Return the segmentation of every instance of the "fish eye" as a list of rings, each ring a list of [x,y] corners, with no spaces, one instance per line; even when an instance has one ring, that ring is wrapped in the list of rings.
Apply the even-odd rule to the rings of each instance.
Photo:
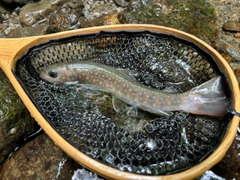
[[[51,69],[48,73],[48,75],[52,78],[57,78],[58,76],[58,71],[55,69]]]

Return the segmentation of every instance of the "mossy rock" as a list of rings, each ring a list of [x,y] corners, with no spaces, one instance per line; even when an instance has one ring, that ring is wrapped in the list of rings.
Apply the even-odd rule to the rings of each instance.
[[[0,163],[2,163],[9,154],[18,146],[19,146],[19,142],[30,133],[34,131],[35,128],[36,130],[36,125],[35,121],[31,117],[28,111],[12,86],[6,76],[3,72],[4,71],[0,70]]]
[[[128,7],[128,12],[120,13],[119,19],[121,23],[141,23],[154,24],[161,25],[178,29],[192,34],[204,40],[209,44],[214,43],[218,34],[218,28],[215,10],[209,3],[204,0],[177,0],[179,1],[172,0],[168,0],[162,1],[156,0],[150,1],[143,0],[139,1],[135,1],[132,5]]]

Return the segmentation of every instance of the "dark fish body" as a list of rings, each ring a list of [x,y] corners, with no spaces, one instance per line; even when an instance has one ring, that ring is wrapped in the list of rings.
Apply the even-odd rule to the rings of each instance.
[[[214,78],[186,92],[177,94],[167,93],[163,91],[148,87],[138,82],[125,73],[127,71],[122,71],[102,64],[91,62],[81,61],[83,62],[76,62],[60,63],[55,65],[51,65],[41,72],[41,77],[51,83],[58,84],[71,83],[76,81],[80,84],[90,85],[92,87],[111,94],[128,104],[134,107],[159,115],[168,115],[168,112],[182,110],[190,113],[214,116],[221,116],[225,114],[228,102],[222,90],[220,77]]]

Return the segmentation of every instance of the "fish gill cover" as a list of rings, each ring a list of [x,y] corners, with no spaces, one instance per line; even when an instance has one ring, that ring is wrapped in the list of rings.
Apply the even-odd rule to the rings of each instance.
[[[223,75],[210,56],[193,44],[172,36],[143,31],[135,32],[122,31],[113,33],[103,32],[86,36],[78,36],[52,41],[37,46],[31,49],[18,61],[14,71],[16,76],[41,113],[52,126],[63,138],[80,151],[92,158],[104,164],[123,171],[141,174],[159,175],[175,173],[190,168],[205,159],[217,147],[223,136],[230,118],[229,116],[219,118],[207,116],[194,115],[181,111],[175,112],[170,116],[161,117],[138,109],[138,114],[127,114],[127,111],[117,112],[113,108],[110,95],[101,91],[77,88],[75,84],[66,86],[51,84],[40,78],[39,74],[45,67],[60,62],[83,61],[91,61],[104,64],[115,68],[130,69],[137,72],[136,80],[143,84],[156,89],[170,89],[177,93],[184,92],[212,78]],[[226,95],[230,98],[227,88]],[[127,110],[132,107],[126,105]]]

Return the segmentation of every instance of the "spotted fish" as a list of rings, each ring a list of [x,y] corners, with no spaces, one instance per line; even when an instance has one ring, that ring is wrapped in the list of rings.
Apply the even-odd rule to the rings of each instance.
[[[127,74],[128,70],[117,69],[102,64],[84,61],[77,62],[70,62],[54,64],[45,68],[40,72],[40,76],[47,81],[54,84],[66,84],[76,82],[80,84],[86,85],[108,93],[126,103],[132,106],[158,115],[165,116],[169,115],[173,111],[184,111],[195,114],[214,116],[221,116],[225,114],[228,103],[228,101],[222,89],[221,81],[221,77],[214,78],[190,90],[183,93],[170,93],[152,88],[146,86],[138,82],[133,78]]]

